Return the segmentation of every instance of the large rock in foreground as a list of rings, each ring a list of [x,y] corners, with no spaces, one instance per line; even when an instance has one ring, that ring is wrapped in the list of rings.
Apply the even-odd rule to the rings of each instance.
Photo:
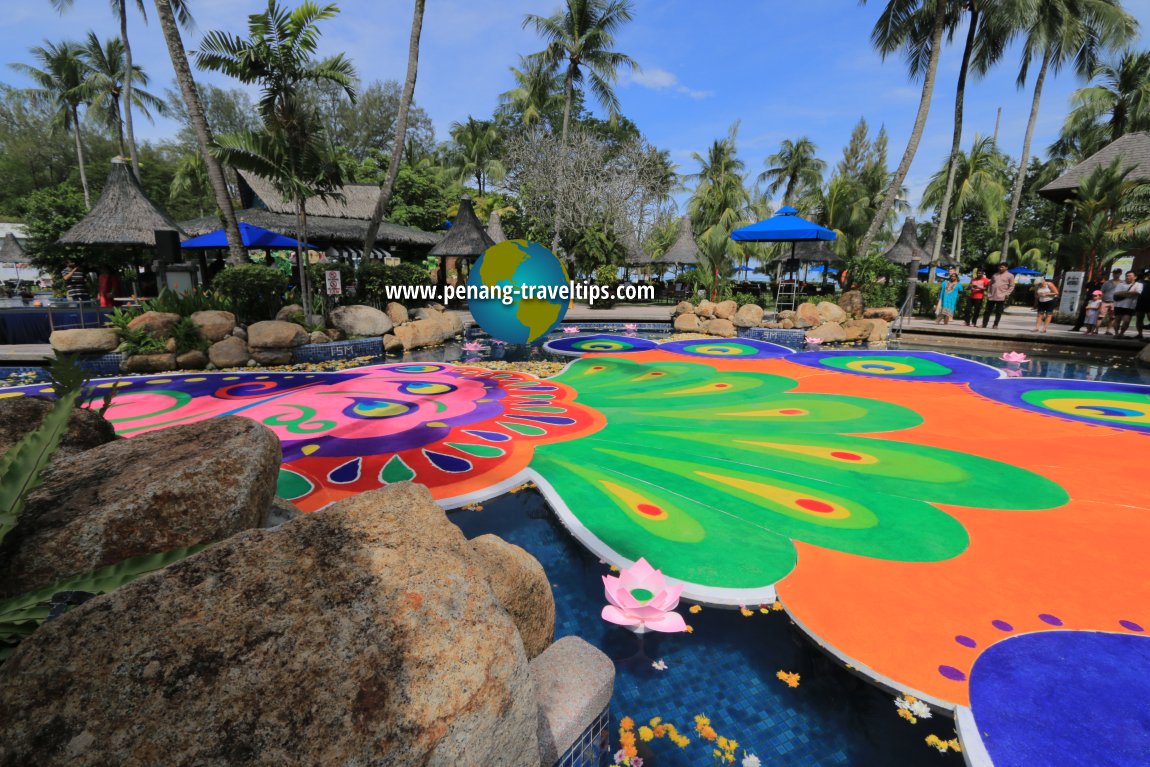
[[[253,349],[260,348],[276,349],[291,348],[307,343],[309,336],[305,328],[294,323],[276,320],[258,322],[249,326],[247,330],[248,346]]]
[[[179,314],[153,311],[147,311],[132,319],[127,326],[130,330],[144,330],[162,339],[170,338],[173,334],[174,329],[181,319]]]
[[[342,331],[348,336],[373,337],[380,337],[392,331],[394,323],[386,313],[372,307],[363,305],[340,306],[332,311],[330,317],[332,325]]]
[[[230,312],[219,310],[205,310],[192,313],[190,318],[199,329],[202,336],[208,341],[216,342],[228,337],[236,327],[235,315]]]
[[[50,334],[49,342],[53,350],[60,353],[104,353],[114,351],[120,344],[119,334],[114,330],[109,328],[92,328],[90,329],[78,329],[56,330]]]
[[[249,419],[233,416],[176,426],[125,440],[117,440],[58,461],[45,473],[43,485],[31,494],[18,524],[0,544],[0,593],[19,594],[56,583],[66,577],[116,563],[132,557],[221,540],[239,531],[259,526],[274,495],[281,456],[280,443],[272,431]]]
[[[40,425],[44,418],[53,408],[55,400],[39,397],[20,396],[0,399],[0,457],[21,439]],[[116,439],[115,431],[111,424],[97,413],[99,406],[98,401],[93,409],[74,407],[69,417],[68,426],[59,447],[53,456],[53,463],[65,458],[110,442]]]
[[[555,612],[554,600],[546,574],[539,562],[525,550],[491,534],[486,534],[472,540],[473,560],[482,567],[497,599],[508,611],[515,623],[522,639],[526,655],[529,660],[535,658],[552,644],[554,636]]]
[[[211,363],[218,368],[240,367],[246,365],[250,355],[245,341],[235,336],[231,336],[215,343],[208,349],[208,356]]]
[[[275,529],[246,532],[69,612],[36,631],[0,669],[0,764],[83,767],[102,765],[423,765],[434,767],[473,765],[538,766],[538,704],[527,661],[513,622],[497,602],[462,533],[446,519],[425,488],[403,484],[359,496]]]

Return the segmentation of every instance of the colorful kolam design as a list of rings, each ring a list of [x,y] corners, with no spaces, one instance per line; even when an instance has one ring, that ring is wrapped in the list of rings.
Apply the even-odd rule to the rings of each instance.
[[[766,359],[794,353],[794,350],[782,345],[746,338],[734,339],[696,339],[666,342],[659,346],[659,350],[699,358],[717,358],[747,360],[752,359]]]
[[[571,335],[550,340],[543,345],[546,351],[565,356],[581,356],[589,354],[609,354],[628,353],[654,350],[658,345],[655,341],[635,336],[604,334],[594,334],[592,335]]]
[[[685,584],[685,597],[723,605],[755,604],[777,596],[796,625],[858,672],[890,687],[958,712],[963,736],[1004,764],[1075,764],[1072,750],[1044,749],[1041,739],[1068,720],[1059,705],[1024,707],[1059,693],[1074,700],[1074,714],[1095,729],[1124,703],[1101,678],[1123,663],[1147,679],[1145,627],[1150,627],[1150,583],[1143,564],[1150,547],[1150,496],[1143,492],[1150,386],[1007,377],[990,366],[931,352],[821,351],[769,356],[705,353],[666,343],[653,350],[591,351],[552,379],[450,364],[400,363],[325,374],[196,374],[124,378],[108,415],[124,436],[208,417],[237,413],[270,426],[282,440],[285,458],[279,491],[309,510],[380,485],[410,479],[427,485],[446,508],[480,500],[534,479],[564,524],[589,548],[614,565],[627,566],[640,557]],[[1094,737],[1087,763],[1146,764],[1147,748],[1128,759],[1123,739]],[[1059,658],[1073,659],[1049,689],[1010,671],[1032,663],[1046,675]],[[1023,762],[994,754],[996,740],[1035,757]],[[1011,694],[1030,730],[1011,723],[1002,698]],[[50,393],[41,385],[2,390],[0,396]],[[98,381],[90,396],[99,401],[114,381]]]
[[[795,356],[793,362],[820,368],[866,376],[909,381],[968,382],[997,379],[1001,375],[998,369],[976,362],[934,352],[894,351],[871,350],[865,351],[830,350],[803,353]]]
[[[1150,390],[1143,386],[1089,381],[1034,378],[1028,379],[1003,379],[977,383],[973,387],[976,392],[1019,408],[1089,423],[1150,432]]]

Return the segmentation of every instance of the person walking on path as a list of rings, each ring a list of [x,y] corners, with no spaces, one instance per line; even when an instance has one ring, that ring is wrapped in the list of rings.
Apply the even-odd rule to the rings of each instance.
[[[1123,338],[1136,312],[1136,308],[1143,290],[1143,284],[1137,280],[1137,274],[1133,271],[1128,271],[1125,276],[1125,280],[1123,284],[1114,294],[1115,301],[1114,306],[1114,314],[1117,320],[1117,328],[1116,337]]]
[[[1136,321],[1137,339],[1144,340],[1144,326],[1147,318],[1150,313],[1150,268],[1143,270],[1141,282],[1142,288],[1135,308],[1136,314]]]
[[[987,304],[983,318],[982,327],[986,328],[990,320],[992,312],[995,314],[993,327],[997,329],[1007,301],[1015,289],[1015,276],[1010,273],[1006,262],[1000,262],[989,286]]]
[[[964,320],[966,326],[977,325],[979,315],[984,305],[986,291],[990,284],[990,279],[982,273],[982,271],[976,268],[973,273],[969,288],[969,293]]]
[[[1057,286],[1052,282],[1043,277],[1040,278],[1035,290],[1035,301],[1037,314],[1035,332],[1046,333],[1050,324],[1058,301],[1059,293]]]
[[[1104,326],[1106,335],[1111,335],[1111,331],[1115,326],[1115,293],[1123,285],[1121,269],[1114,269],[1110,280],[1104,282],[1101,288],[1103,305],[1099,317],[1100,324]]]
[[[947,279],[940,288],[938,305],[936,309],[937,315],[936,324],[948,324],[954,315],[958,297],[962,290],[962,286],[958,283],[958,274],[952,270]]]

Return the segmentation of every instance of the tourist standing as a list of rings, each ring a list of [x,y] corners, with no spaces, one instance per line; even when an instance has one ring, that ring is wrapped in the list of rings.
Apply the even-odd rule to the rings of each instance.
[[[1135,310],[1136,312],[1136,320],[1137,338],[1144,341],[1144,325],[1148,315],[1150,315],[1150,268],[1143,270],[1141,283],[1142,287]]]
[[[1133,271],[1128,271],[1125,276],[1125,280],[1122,286],[1114,292],[1114,312],[1117,322],[1117,328],[1116,337],[1120,338],[1124,337],[1136,310],[1143,288],[1143,284],[1137,280],[1137,274]]]
[[[1059,295],[1058,287],[1052,282],[1041,276],[1035,290],[1035,301],[1037,314],[1035,332],[1046,333],[1053,316]]]
[[[74,261],[69,261],[63,275],[63,281],[65,285],[68,300],[80,302],[91,300],[88,285],[88,277],[84,270]]]
[[[969,293],[964,321],[966,326],[976,325],[985,300],[986,291],[990,284],[990,279],[982,273],[982,271],[976,268],[973,273],[972,279],[969,286]]]
[[[1094,290],[1090,300],[1084,304],[1084,323],[1087,335],[1097,334],[1097,327],[1099,315],[1102,303],[1102,294],[1101,290]]]
[[[962,286],[958,282],[957,272],[951,271],[947,279],[940,288],[936,324],[948,324],[954,315],[958,297],[962,290]]]
[[[992,278],[987,294],[987,304],[981,327],[986,328],[990,320],[992,312],[994,313],[994,322],[993,327],[997,329],[1007,301],[1015,289],[1015,276],[1010,273],[1006,262],[1000,262],[997,267],[997,271]]]
[[[1114,269],[1110,280],[1103,283],[1101,287],[1103,302],[1099,317],[1100,324],[1105,327],[1105,335],[1111,335],[1111,331],[1115,325],[1115,293],[1123,285],[1121,269]]]

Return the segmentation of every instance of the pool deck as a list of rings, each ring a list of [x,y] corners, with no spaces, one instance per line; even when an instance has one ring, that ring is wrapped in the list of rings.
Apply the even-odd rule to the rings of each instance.
[[[1101,333],[1095,336],[1088,336],[1081,332],[1072,332],[1067,325],[1052,325],[1047,333],[1035,333],[1034,328],[1034,315],[1031,310],[1020,307],[1013,307],[1003,315],[999,328],[966,327],[961,321],[939,326],[928,318],[916,318],[902,326],[902,338],[915,343],[1017,350],[1041,353],[1049,350],[1075,348],[1105,354],[1137,354],[1149,341],[1139,341],[1130,330],[1127,338],[1121,339]],[[620,304],[608,309],[577,305],[566,314],[564,321],[569,324],[586,323],[666,322],[670,320],[673,307],[666,305]],[[0,365],[38,364],[54,355],[49,344],[25,344],[21,345],[0,345]],[[462,313],[464,324],[474,321],[468,311]]]

